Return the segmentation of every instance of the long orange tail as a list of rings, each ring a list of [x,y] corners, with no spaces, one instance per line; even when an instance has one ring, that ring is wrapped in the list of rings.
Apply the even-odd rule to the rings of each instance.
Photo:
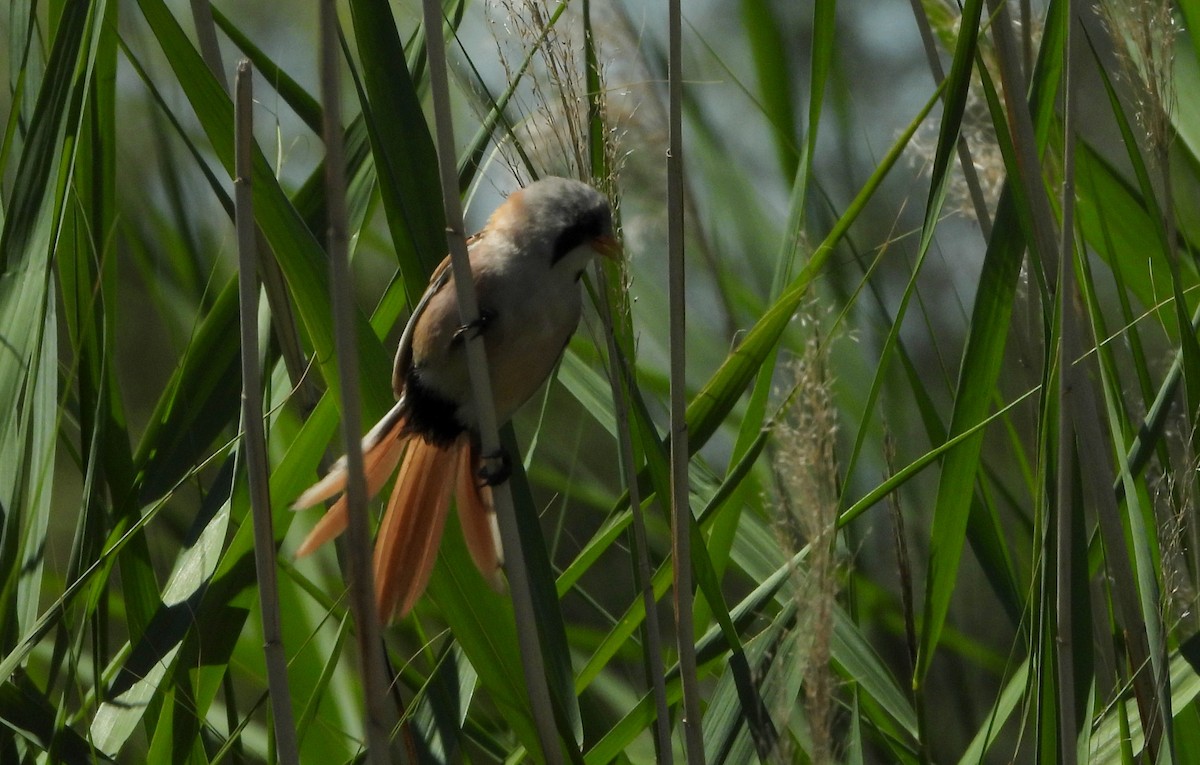
[[[489,488],[480,486],[477,477],[479,457],[467,433],[448,446],[439,446],[404,433],[404,419],[398,404],[363,440],[364,464],[369,493],[375,494],[400,462],[400,472],[378,532],[374,557],[376,604],[382,622],[407,615],[425,589],[433,569],[453,490],[466,545],[476,566],[492,588],[501,592],[505,584],[501,572],[503,556]],[[345,531],[348,520],[344,495],[330,508],[297,550],[297,558],[308,554]],[[303,494],[292,507],[300,509],[332,497],[346,488],[347,470],[343,459],[337,462],[328,475]]]
[[[445,449],[418,438],[414,438],[409,446],[377,536],[374,559],[376,600],[380,620],[386,623],[394,616],[405,616],[426,586],[435,561],[448,509],[455,472],[461,455],[458,441]]]
[[[474,562],[490,586],[497,590],[503,589],[501,546],[489,489],[480,486],[477,477],[478,459],[469,436],[464,434],[449,446],[440,447],[418,438],[410,443],[378,534],[374,555],[377,608],[383,622],[406,616],[425,589],[434,566],[448,511],[451,490],[455,491],[457,508],[466,544]]]
[[[503,555],[496,515],[493,507],[490,487],[480,485],[478,475],[480,462],[477,447],[472,446],[468,454],[460,460],[456,496],[456,504],[465,542],[476,566],[494,591],[503,592],[504,580],[501,571]]]
[[[399,401],[372,429],[362,440],[368,495],[374,496],[394,471],[409,437],[403,434],[405,421]],[[320,520],[295,553],[297,557],[304,557],[343,532],[348,522],[346,497],[342,496]],[[292,510],[301,510],[312,506],[345,490],[348,472],[344,456],[335,463],[326,476],[304,492],[292,505]]]

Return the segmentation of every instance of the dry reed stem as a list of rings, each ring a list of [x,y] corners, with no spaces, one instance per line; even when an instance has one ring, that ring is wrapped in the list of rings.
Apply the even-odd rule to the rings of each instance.
[[[287,672],[287,659],[283,644],[276,569],[276,552],[270,502],[269,470],[263,421],[262,370],[259,362],[258,307],[259,288],[251,182],[253,163],[252,78],[249,61],[243,59],[237,66],[235,110],[236,152],[235,183],[236,226],[239,266],[239,301],[243,387],[242,402],[243,440],[253,523],[256,575],[258,583],[268,684],[278,760],[286,765],[300,763]]]
[[[478,321],[479,311],[463,225],[463,216],[459,192],[445,48],[441,33],[442,19],[441,5],[435,0],[425,0],[422,4],[426,30],[437,30],[426,34],[430,84],[434,107],[436,144],[448,243],[460,316],[463,326],[470,326]],[[545,761],[553,764],[563,761],[563,750],[556,728],[538,629],[517,629],[523,674],[529,695],[530,707]],[[505,571],[510,584],[517,625],[535,625],[537,620],[510,484],[506,480],[492,487],[493,502],[499,521],[502,547],[506,552]],[[467,335],[466,350],[471,386],[479,421],[480,448],[483,454],[500,454],[501,446],[484,342],[479,335]]]
[[[371,569],[371,539],[366,509],[367,498],[361,441],[361,406],[359,398],[359,370],[348,254],[348,229],[345,194],[343,136],[340,115],[340,79],[337,11],[333,0],[323,0],[319,7],[319,56],[321,95],[324,107],[323,138],[326,146],[325,177],[328,229],[327,249],[330,265],[334,334],[342,408],[341,425],[348,474],[345,493],[349,518],[345,541],[351,610],[354,614],[366,713],[367,762],[380,765],[392,761],[389,738],[394,716],[388,707],[386,662],[383,651]]]

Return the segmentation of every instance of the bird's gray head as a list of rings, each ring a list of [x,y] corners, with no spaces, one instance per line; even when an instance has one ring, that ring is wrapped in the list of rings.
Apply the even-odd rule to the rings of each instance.
[[[612,214],[607,198],[593,187],[579,181],[557,177],[549,177],[531,184],[524,189],[519,202],[527,219],[526,231],[535,233],[537,241],[528,242],[529,250],[549,253],[551,267],[562,264],[574,272],[580,272],[595,253],[614,257],[616,244],[613,238]]]

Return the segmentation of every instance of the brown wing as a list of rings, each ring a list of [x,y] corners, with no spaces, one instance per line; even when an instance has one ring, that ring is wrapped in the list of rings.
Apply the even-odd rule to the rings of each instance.
[[[394,361],[392,383],[395,397],[399,399],[403,394],[408,374],[412,366],[413,350],[413,335],[417,324],[433,296],[450,282],[452,275],[451,260],[448,254],[432,273],[429,284],[413,311],[407,323],[398,345]],[[469,249],[483,237],[483,231],[468,238],[466,243]]]

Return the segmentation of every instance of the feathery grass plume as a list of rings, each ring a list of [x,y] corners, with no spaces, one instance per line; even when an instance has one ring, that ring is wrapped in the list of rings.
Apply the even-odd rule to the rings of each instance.
[[[1166,233],[1164,240],[1172,258],[1178,257],[1174,243],[1175,219],[1169,164],[1169,155],[1174,135],[1172,116],[1175,106],[1175,91],[1173,75],[1175,42],[1180,30],[1171,4],[1166,0],[1104,0],[1094,7],[1111,40],[1118,67],[1117,77],[1128,84],[1128,95],[1133,101],[1136,121],[1141,130],[1155,194],[1160,197],[1161,221]],[[1185,545],[1194,551],[1197,540],[1195,524],[1185,517],[1196,491],[1196,459],[1193,426],[1185,419],[1181,429],[1165,435],[1169,442],[1178,444],[1180,448],[1172,449],[1174,465],[1164,465],[1165,479],[1154,496],[1162,575],[1159,606],[1164,624],[1169,628],[1175,620],[1194,619],[1195,589],[1186,570],[1182,549]],[[1185,327],[1188,320],[1185,312],[1180,309],[1179,324]],[[1191,538],[1184,542],[1185,528],[1190,530]]]
[[[1190,479],[1200,468],[1200,461],[1191,450],[1192,437],[1182,435],[1173,429],[1167,436],[1180,448],[1172,449],[1174,466],[1166,466],[1165,471],[1149,484],[1156,520],[1156,528],[1163,571],[1162,594],[1162,610],[1164,621],[1174,631],[1180,623],[1187,622],[1192,632],[1200,627],[1200,616],[1197,612],[1197,602],[1200,596],[1191,571],[1196,571],[1197,535],[1200,531],[1190,517],[1196,501],[1195,481]]]
[[[977,71],[973,71],[960,133],[970,147],[972,164],[988,209],[994,210],[1007,176],[994,125]],[[924,6],[934,33],[948,51],[953,51],[961,21],[961,9],[952,4],[926,2]],[[910,143],[912,161],[923,175],[931,172],[938,145],[941,116],[931,116],[921,127]],[[955,165],[947,184],[945,210],[972,220],[977,219],[977,212],[961,168]],[[989,37],[981,35],[978,42],[979,57],[994,81],[1000,83],[995,49]],[[1020,30],[1022,37],[1033,50],[1037,49],[1042,33],[1041,19],[1034,18],[1027,29]]]
[[[622,229],[618,182],[628,154],[622,152],[622,121],[610,114],[606,75],[609,59],[601,57],[596,74],[600,87],[596,96],[603,133],[604,166],[609,169],[605,178],[593,178],[589,158],[589,98],[582,25],[570,6],[554,21],[557,5],[546,1],[487,0],[484,17],[493,28],[493,37],[506,81],[514,82],[530,49],[536,49],[535,63],[522,75],[528,87],[518,90],[509,104],[518,116],[511,133],[499,141],[497,151],[501,161],[517,179],[530,175],[522,166],[527,162],[535,176],[562,175],[579,178],[598,187],[608,197],[616,229]],[[613,286],[618,316],[628,318],[630,275],[627,258],[614,265],[619,271],[619,282]],[[597,9],[592,9],[594,37],[599,26],[604,38],[621,33],[624,28],[611,19],[596,25]],[[634,110],[623,106],[622,114],[631,115]]]
[[[973,84],[969,94],[963,118],[962,133],[970,146],[972,163],[989,210],[994,210],[1006,177],[1003,159],[985,99]],[[938,119],[931,117],[920,128],[910,144],[910,158],[923,176],[931,172],[937,149],[940,126]],[[947,182],[945,211],[973,221],[978,217],[961,167],[955,165]]]
[[[615,187],[631,153],[624,147],[627,130],[653,131],[654,146],[665,145],[665,117],[644,125],[646,111],[640,107],[645,101],[633,87],[609,88],[610,69],[616,68],[623,81],[648,82],[649,76],[633,42],[627,57],[610,52],[610,48],[624,49],[633,34],[625,18],[612,8],[591,8],[593,43],[602,50],[596,74],[601,85],[597,95],[604,132],[604,152],[609,173],[607,178],[592,178],[588,153],[588,89],[582,25],[577,8],[569,5],[554,22],[558,4],[546,1],[487,0],[484,17],[492,28],[499,62],[508,83],[515,81],[530,50],[537,51],[533,63],[521,76],[523,84],[509,101],[512,131],[498,140],[498,157],[516,179],[527,177],[526,162],[537,175],[562,175],[584,179],[605,191],[614,207],[614,215],[619,219]]]
[[[788,367],[797,390],[787,418],[777,426],[774,466],[780,494],[776,532],[783,549],[797,551],[807,544],[811,546],[803,571],[793,571],[792,590],[800,616],[796,627],[807,639],[804,706],[812,741],[811,761],[818,764],[835,761],[833,723],[835,680],[829,664],[835,602],[840,589],[836,544],[838,478],[835,453],[837,421],[828,362],[828,344],[818,335],[817,324],[810,312],[801,313],[801,322],[814,328],[801,356]]]
[[[511,102],[520,119],[514,125],[513,134],[498,147],[503,160],[517,178],[527,175],[520,168],[526,156],[536,172],[584,178],[588,177],[586,82],[580,26],[570,9],[563,12],[563,17],[551,26],[554,10],[547,0],[520,2],[513,0],[490,0],[485,5],[485,17],[493,29],[499,60],[508,82],[514,81],[529,48],[536,49],[536,62],[523,75],[528,87],[520,90]]]
[[[1098,4],[1095,9],[1113,42],[1113,49],[1120,67],[1120,76],[1129,83],[1129,94],[1135,105],[1135,116],[1146,140],[1146,148],[1154,162],[1164,161],[1173,136],[1171,116],[1175,106],[1173,72],[1175,40],[1180,30],[1170,0],[1107,0]]]

